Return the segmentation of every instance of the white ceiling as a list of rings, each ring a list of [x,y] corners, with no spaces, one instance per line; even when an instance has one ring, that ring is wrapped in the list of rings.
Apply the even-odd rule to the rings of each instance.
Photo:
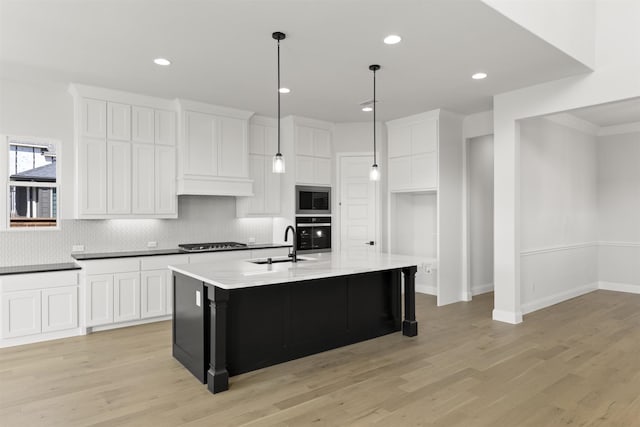
[[[370,64],[379,63],[382,67],[378,74],[379,119],[388,120],[440,107],[466,114],[491,109],[493,94],[589,71],[585,66],[520,27],[477,0],[134,0],[0,0],[0,73],[6,77],[45,78],[90,84],[170,98],[180,97],[249,110],[275,116],[276,45],[270,33],[281,30],[289,36],[282,43],[282,83],[293,91],[282,97],[282,112],[338,122],[370,120],[370,113],[362,113],[358,104],[372,97]],[[404,41],[397,46],[384,45],[381,38],[390,33],[402,34]],[[173,66],[163,69],[151,63],[154,57],[167,57],[173,61]],[[484,81],[471,81],[471,73],[485,70],[490,76]]]
[[[568,113],[593,124],[600,127],[614,126],[619,125],[633,123],[640,123],[640,98],[625,101],[606,104],[570,111]]]

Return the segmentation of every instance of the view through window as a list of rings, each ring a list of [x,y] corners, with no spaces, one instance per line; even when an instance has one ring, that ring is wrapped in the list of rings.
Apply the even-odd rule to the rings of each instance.
[[[9,228],[28,227],[56,227],[58,214],[58,186],[56,169],[57,165],[57,148],[55,143],[46,143],[10,138],[9,145]]]

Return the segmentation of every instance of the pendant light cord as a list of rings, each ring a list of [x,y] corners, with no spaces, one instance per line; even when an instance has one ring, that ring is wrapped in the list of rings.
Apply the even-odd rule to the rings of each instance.
[[[278,150],[277,155],[281,155],[280,150],[280,138],[281,140],[280,131],[281,133],[280,124],[281,109],[280,100],[281,95],[280,90],[280,40],[277,40],[277,86],[278,86],[277,90],[278,98],[277,106],[278,124],[277,134],[278,144]]]
[[[373,125],[374,159],[374,166],[377,166],[376,153],[376,71],[374,68],[373,73]]]

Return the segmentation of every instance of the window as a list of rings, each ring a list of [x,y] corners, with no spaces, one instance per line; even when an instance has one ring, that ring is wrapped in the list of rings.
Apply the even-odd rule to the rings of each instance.
[[[58,146],[57,142],[35,139],[10,137],[8,147],[9,174],[8,189],[8,208],[9,228],[16,229],[27,227],[58,227],[58,173]]]

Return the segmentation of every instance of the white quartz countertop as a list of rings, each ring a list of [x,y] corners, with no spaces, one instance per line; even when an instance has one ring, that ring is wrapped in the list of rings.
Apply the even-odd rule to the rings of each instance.
[[[394,254],[359,251],[357,252],[346,252],[314,253],[298,256],[306,260],[295,263],[288,262],[269,264],[256,264],[246,260],[242,261],[236,260],[212,263],[173,265],[168,268],[177,273],[183,274],[212,285],[229,290],[315,279],[394,269],[420,265],[425,262],[425,258]]]

